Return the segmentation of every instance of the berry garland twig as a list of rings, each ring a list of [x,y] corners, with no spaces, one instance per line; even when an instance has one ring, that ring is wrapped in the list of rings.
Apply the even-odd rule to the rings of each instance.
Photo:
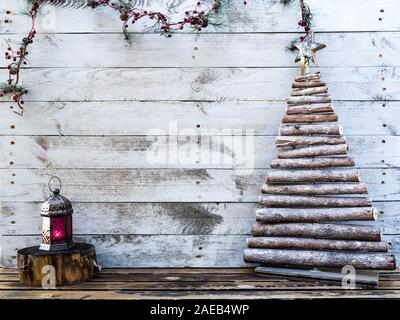
[[[156,11],[151,11],[143,10],[133,5],[131,0],[87,0],[86,5],[93,8],[101,6],[109,7],[119,12],[119,17],[123,22],[122,28],[125,35],[126,40],[130,41],[128,29],[129,24],[133,24],[145,17],[155,21],[155,25],[158,25],[161,33],[170,36],[173,31],[178,30],[183,30],[185,26],[189,26],[195,30],[200,31],[208,26],[210,22],[209,19],[212,14],[218,13],[222,0],[212,0],[211,5],[204,1],[197,1],[193,10],[186,11],[184,17],[178,21],[170,21],[164,13]],[[8,65],[9,75],[7,82],[0,85],[0,97],[7,95],[11,95],[12,100],[19,106],[21,112],[13,111],[22,116],[24,110],[23,106],[24,102],[23,97],[28,91],[20,85],[20,79],[21,67],[27,64],[26,56],[28,55],[27,47],[32,44],[36,34],[35,23],[40,6],[46,4],[60,5],[64,0],[27,0],[32,3],[29,12],[31,19],[31,28],[28,34],[24,37],[20,46],[19,50],[15,51],[9,45],[4,57],[12,62]],[[242,1],[246,5],[247,1]]]
[[[19,84],[20,80],[21,66],[27,64],[27,58],[28,53],[27,49],[29,45],[33,43],[33,40],[36,34],[35,25],[36,18],[38,13],[39,5],[39,0],[33,0],[29,13],[31,20],[31,28],[28,34],[23,38],[19,48],[16,52],[13,50],[9,44],[7,50],[5,53],[5,58],[12,61],[7,66],[9,75],[8,76],[7,82],[0,85],[0,97],[10,94],[13,101],[17,104],[20,109],[20,112],[14,111],[14,112],[22,116],[24,110],[23,106],[24,102],[23,97],[28,91]]]
[[[176,30],[183,30],[186,24],[194,29],[200,31],[208,26],[209,22],[209,17],[210,15],[218,12],[221,4],[221,0],[213,0],[211,5],[203,1],[197,1],[193,10],[187,11],[185,13],[185,17],[179,21],[170,21],[165,14],[160,12],[143,10],[132,5],[130,1],[122,0],[115,1],[105,0],[92,0],[88,3],[91,7],[95,8],[99,6],[106,6],[118,11],[119,13],[119,17],[123,22],[122,28],[126,38],[126,40],[130,41],[128,30],[129,24],[133,24],[145,17],[155,21],[155,25],[158,25],[162,34],[168,34],[170,37],[170,33]]]

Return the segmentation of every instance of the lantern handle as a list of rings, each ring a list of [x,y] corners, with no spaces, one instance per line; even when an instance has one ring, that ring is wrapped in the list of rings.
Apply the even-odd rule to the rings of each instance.
[[[59,193],[61,189],[62,183],[61,184],[61,180],[60,178],[56,176],[52,176],[49,181],[48,184],[49,190],[53,193]],[[51,183],[53,179],[54,179],[58,180],[59,184],[59,188],[52,189],[51,187]]]

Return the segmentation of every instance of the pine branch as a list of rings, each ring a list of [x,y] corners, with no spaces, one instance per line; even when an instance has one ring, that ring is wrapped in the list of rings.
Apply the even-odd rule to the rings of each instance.
[[[89,7],[93,7],[93,1],[89,0],[40,0],[39,2],[41,6],[44,5],[51,5],[66,8],[73,8],[77,9]],[[33,1],[31,0],[26,0],[28,1],[28,3]]]

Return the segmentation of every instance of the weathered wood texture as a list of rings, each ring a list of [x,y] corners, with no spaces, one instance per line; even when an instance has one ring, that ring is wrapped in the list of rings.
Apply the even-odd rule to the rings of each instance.
[[[149,135],[147,136],[109,136],[105,137],[97,136],[0,136],[0,147],[3,152],[0,155],[0,168],[10,168],[10,161],[14,161],[13,168],[100,168],[216,168],[253,168],[264,169],[269,162],[273,168],[276,165],[293,165],[298,166],[310,164],[317,166],[326,163],[335,166],[341,163],[351,164],[350,159],[329,157],[309,159],[298,159],[309,153],[318,154],[336,153],[336,145],[330,153],[330,146],[326,148],[316,144],[313,148],[278,151],[278,155],[296,157],[292,159],[275,159],[277,155],[274,146],[275,138],[267,136],[238,136],[228,135],[202,136],[198,135],[164,136]],[[366,168],[383,168],[400,166],[400,136],[353,136],[346,138],[351,149],[350,154],[354,159],[357,167]],[[281,144],[302,143],[317,141],[307,138],[295,142],[281,137]],[[325,142],[329,138],[323,138],[318,141]],[[345,149],[345,145],[338,145],[340,149]],[[10,139],[14,140],[14,145],[10,144]]]
[[[30,247],[18,250],[17,255],[19,275],[21,284],[32,287],[41,287],[43,284],[43,268],[46,266],[53,266],[55,270],[55,281],[54,285],[59,286],[76,284],[94,278],[99,268],[97,263],[95,250],[94,246],[84,243],[77,243],[74,247],[67,250],[59,251],[53,251],[49,252],[40,250],[38,246]]]
[[[288,93],[289,82],[298,72],[297,68],[230,68],[67,68],[40,68],[28,69],[24,71],[24,81],[31,90],[25,101],[103,101],[146,100],[150,101],[167,100],[199,100],[218,101],[223,99],[232,101],[243,100],[263,101],[268,100],[284,100]],[[400,89],[397,85],[400,71],[394,67],[345,67],[341,68],[320,68],[327,83],[335,83],[330,92],[335,99],[347,101],[358,100],[395,100],[400,94]],[[309,101],[330,102],[328,98],[321,96],[310,96]],[[109,90],[110,83],[108,79],[118,79],[118,85]],[[296,97],[292,97],[291,101],[298,104],[305,103]],[[243,83],[251,83],[251,86],[244,86]],[[386,79],[383,84],[381,77]],[[5,75],[5,69],[1,74]]]
[[[94,299],[111,300],[116,299],[121,300],[150,299],[154,300],[217,299],[293,299],[297,298],[306,299],[355,298],[372,299],[399,298],[399,272],[380,272],[378,286],[357,285],[354,289],[343,289],[340,283],[335,283],[323,281],[309,281],[299,278],[273,276],[265,274],[262,277],[254,273],[254,268],[189,268],[181,269],[175,268],[157,269],[149,269],[137,268],[135,269],[104,269],[96,278],[91,281],[71,286],[58,287],[52,290],[47,290],[40,288],[28,288],[18,283],[18,275],[16,269],[0,269],[0,299],[55,299],[90,300]],[[358,281],[367,274],[364,272],[357,272]]]
[[[40,24],[30,62],[35,67],[118,67],[230,67],[234,66],[251,67],[270,67],[293,66],[293,53],[282,49],[293,40],[293,34],[288,33],[218,34],[183,34],[177,33],[171,38],[161,37],[157,34],[134,34],[134,46],[126,46],[118,30],[112,34],[93,33],[87,34],[40,34]],[[366,66],[373,67],[378,66],[397,66],[398,62],[394,57],[400,45],[400,37],[398,33],[366,32],[368,33],[317,33],[318,40],[330,45],[317,57],[320,67]],[[16,43],[21,40],[19,35],[10,34],[7,38],[11,44]],[[7,43],[1,42],[0,46],[1,52],[7,48]],[[305,83],[295,85],[299,87],[307,87]],[[378,54],[382,54],[380,60],[376,59]],[[111,26],[114,22],[105,22]],[[46,59],[41,59],[42,55],[46,55]],[[99,16],[93,11],[92,16]],[[111,11],[109,17],[115,16]],[[356,54],[361,50],[363,54]],[[57,17],[58,24],[61,18]],[[76,10],[77,15],[81,10]],[[93,59],[94,54],[98,59]],[[352,46],[347,45],[351,42]]]
[[[74,228],[79,238],[95,244],[101,265],[122,267],[221,266],[243,266],[242,250],[251,228],[258,195],[271,161],[277,157],[274,144],[285,108],[284,103],[299,69],[293,63],[294,55],[285,48],[298,34],[298,8],[296,3],[285,8],[277,1],[251,0],[243,16],[243,5],[241,0],[229,2],[220,13],[218,28],[211,27],[198,34],[188,29],[169,38],[161,37],[142,24],[132,27],[134,46],[127,46],[120,31],[121,23],[113,11],[106,8],[79,10],[46,6],[38,17],[38,35],[30,53],[29,68],[22,73],[29,90],[24,118],[13,113],[8,100],[0,101],[0,180],[2,265],[16,266],[15,249],[38,244],[40,229],[39,204],[48,194],[46,184],[51,173],[60,176],[64,183],[63,193],[74,201],[76,208]],[[397,215],[400,197],[399,142],[400,122],[398,52],[400,45],[399,2],[395,0],[380,1],[346,0],[309,0],[309,4],[315,14],[317,40],[329,44],[318,56],[324,83],[335,101],[317,110],[302,106],[289,106],[290,115],[312,115],[314,111],[337,112],[356,167],[380,213],[379,219],[391,240],[395,254],[399,251]],[[0,24],[0,51],[5,48],[7,39],[15,45],[29,26],[28,16],[22,14],[26,0],[0,0],[0,10],[3,15]],[[271,165],[290,169],[299,161],[302,169],[321,169],[327,164],[354,164],[353,160],[326,157],[307,161],[300,158],[275,160]],[[185,0],[170,9],[175,16],[193,5],[192,1]],[[167,5],[155,0],[143,1],[147,7],[168,10]],[[298,82],[298,89],[310,89],[308,82]],[[308,131],[290,126],[285,133]],[[328,129],[326,134],[341,134],[340,128]],[[343,19],[336,20],[337,12],[343,12]],[[171,147],[172,159],[164,154]],[[3,68],[0,77],[5,79],[7,71]],[[156,149],[160,157],[153,157]]]
[[[206,200],[210,202],[257,202],[261,186],[265,180],[266,169],[250,170],[190,169],[94,169],[1,169],[0,174],[1,179],[0,192],[3,201],[25,202],[30,201],[43,201],[48,195],[48,177],[54,174],[60,177],[64,182],[63,191],[72,201],[91,202],[99,201],[105,202],[202,202]],[[380,201],[385,200],[396,201],[400,200],[400,186],[398,182],[400,178],[400,170],[394,169],[359,169],[360,174],[363,178],[363,182],[368,186],[369,195],[373,201]]]
[[[284,102],[227,102],[208,102],[204,101],[194,102],[99,102],[30,102],[23,119],[9,110],[9,103],[0,102],[0,115],[2,119],[9,119],[9,122],[5,121],[0,122],[0,129],[3,134],[12,135],[76,135],[80,136],[85,135],[97,136],[108,135],[141,135],[149,133],[155,135],[175,134],[173,130],[175,123],[178,128],[178,135],[188,135],[183,129],[193,129],[197,133],[216,135],[227,135],[225,130],[250,129],[257,135],[277,135],[284,109]],[[396,101],[335,101],[335,109],[345,130],[346,137],[354,135],[400,135],[400,124],[397,120],[400,116],[400,103]],[[15,128],[10,128],[10,123],[14,124]],[[156,132],[149,130],[157,128]],[[351,143],[352,148],[356,147]]]
[[[380,1],[369,1],[368,5],[364,0],[354,0],[350,6],[347,0],[327,0],[323,2],[316,0],[312,0],[308,2],[315,15],[315,25],[322,31],[398,31],[400,27],[399,23],[396,19],[399,6],[397,0],[386,0],[384,4]],[[246,19],[243,19],[243,5],[241,1],[234,2],[225,8],[220,17],[223,23],[224,31],[229,32],[298,32],[298,8],[296,3],[285,8],[277,1],[267,3],[262,0],[254,0],[246,9]],[[121,24],[118,15],[110,14],[110,9],[104,8],[98,8],[95,15],[92,10],[76,10],[68,9],[67,13],[73,11],[74,23],[71,23],[71,14],[65,14],[65,9],[56,8],[55,12],[57,19],[57,23],[51,24],[48,16],[40,17],[38,23],[47,32],[120,32]],[[13,1],[13,7],[8,0],[2,0],[0,4],[2,9],[12,9],[13,24],[4,26],[3,31],[26,32],[28,17],[22,16],[16,19],[16,15],[26,8],[26,2],[22,0]],[[169,8],[172,15],[182,18],[182,12],[193,6],[193,1],[186,0]],[[157,0],[145,1],[147,8],[167,11],[169,3],[164,3]],[[219,24],[216,28],[205,29],[204,32],[221,31]],[[341,14],[341,19],[337,19],[338,10]],[[138,26],[137,31],[143,31],[142,26]],[[154,22],[150,21],[147,25],[152,26]],[[384,13],[379,11],[384,8]]]

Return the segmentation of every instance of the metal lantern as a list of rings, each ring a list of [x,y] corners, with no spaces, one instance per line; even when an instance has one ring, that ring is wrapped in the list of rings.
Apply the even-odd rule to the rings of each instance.
[[[72,240],[72,217],[73,209],[70,200],[60,195],[61,181],[58,177],[52,177],[49,182],[49,188],[52,194],[41,206],[42,225],[42,242],[39,248],[40,250],[53,251],[69,249],[75,246],[74,242]],[[50,184],[53,179],[59,180],[60,188],[52,189]]]

